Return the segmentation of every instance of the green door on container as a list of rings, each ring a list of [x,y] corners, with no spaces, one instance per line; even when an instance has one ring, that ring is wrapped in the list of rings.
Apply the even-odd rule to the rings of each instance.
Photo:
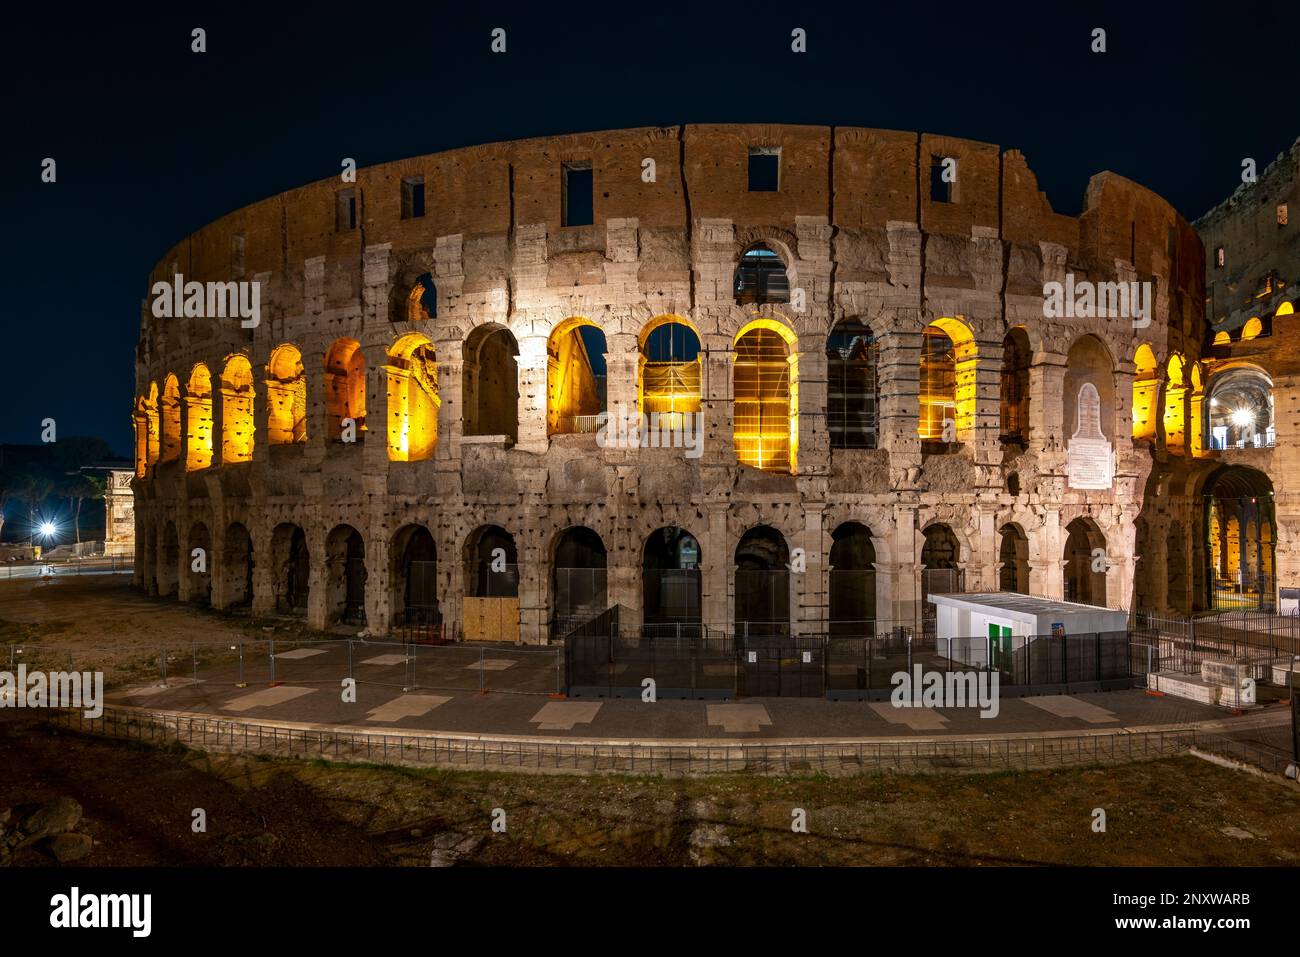
[[[1011,662],[1011,628],[990,623],[988,627],[988,633],[990,652],[990,667],[1000,670],[1008,670]]]

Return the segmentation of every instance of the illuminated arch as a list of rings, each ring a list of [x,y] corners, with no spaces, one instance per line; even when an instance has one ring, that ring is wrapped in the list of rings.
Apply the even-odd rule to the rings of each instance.
[[[1167,364],[1167,381],[1164,398],[1163,427],[1166,448],[1172,451],[1181,452],[1184,448],[1186,424],[1186,414],[1185,410],[1187,391],[1185,376],[1186,361],[1180,354],[1173,354]]]
[[[186,471],[205,469],[211,465],[213,456],[212,389],[211,375],[206,365],[199,363],[193,368],[186,389]]]
[[[429,458],[435,450],[438,436],[438,413],[440,406],[435,348],[428,338],[419,334],[407,334],[392,345],[388,353],[389,363],[385,367],[388,401],[388,458],[392,461],[417,461]]]
[[[594,322],[582,317],[571,317],[558,324],[551,333],[547,342],[547,435],[598,431],[597,417],[605,406],[604,379],[605,335]],[[595,360],[588,350],[598,344],[603,348],[599,360]],[[582,327],[596,329],[595,333],[584,336],[581,331]]]
[[[1231,345],[1231,334],[1225,330],[1221,330],[1216,333],[1213,342],[1213,344],[1217,346],[1224,345]]]
[[[1207,396],[1205,448],[1218,449],[1270,447],[1275,443],[1273,385],[1267,373],[1255,366],[1237,365],[1218,374],[1210,381]]]
[[[645,414],[658,414],[662,427],[677,427],[701,412],[702,351],[698,334],[692,324],[676,316],[668,315],[651,320],[639,333],[638,390],[638,411]]]
[[[1263,324],[1259,317],[1252,317],[1243,325],[1240,337],[1242,341],[1252,340],[1260,336],[1263,332]]]
[[[342,441],[346,420],[352,420],[356,443],[363,441],[366,428],[366,377],[365,360],[359,343],[354,339],[344,337],[337,340],[332,344],[324,359],[325,397],[328,434],[332,441]]]
[[[404,318],[409,322],[420,322],[437,317],[437,291],[436,286],[430,273],[424,273],[413,283],[406,300],[406,314]]]
[[[798,377],[796,338],[790,329],[776,320],[763,318],[754,320],[741,329],[734,341],[733,393],[734,397],[733,440],[740,464],[771,471],[797,471]]]
[[[161,449],[159,461],[165,463],[179,459],[181,448],[181,399],[178,378],[169,372],[165,379],[160,404],[161,434]]]
[[[234,354],[227,358],[221,376],[222,420],[221,459],[224,463],[238,463],[250,461],[253,453],[255,431],[254,418],[254,385],[251,365],[247,357],[241,354]]]
[[[158,387],[156,382],[149,382],[149,392],[138,399],[134,416],[136,447],[136,474],[143,479],[147,474],[148,468],[157,462],[160,454],[160,429],[158,405]]]
[[[1155,410],[1157,405],[1159,380],[1158,375],[1158,365],[1154,352],[1149,344],[1144,343],[1138,346],[1134,356],[1135,376],[1134,374],[1132,401],[1132,438],[1154,440],[1156,428]]]
[[[954,423],[949,434],[956,442],[966,441],[973,436],[977,390],[976,373],[978,362],[978,352],[972,331],[960,320],[948,317],[937,318],[923,330],[920,363],[918,434],[923,441],[945,441],[945,420]]]
[[[1275,313],[1275,318],[1278,317],[1293,315],[1295,310],[1292,302],[1284,301],[1279,306]]]
[[[267,392],[268,414],[267,438],[270,446],[300,443],[307,441],[306,408],[306,379],[300,351],[294,345],[284,344],[275,349],[268,364]]]

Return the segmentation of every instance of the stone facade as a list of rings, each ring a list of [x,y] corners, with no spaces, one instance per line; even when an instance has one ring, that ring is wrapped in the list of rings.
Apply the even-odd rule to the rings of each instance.
[[[1172,355],[1197,357],[1205,339],[1203,249],[1195,231],[1159,196],[1110,172],[1092,177],[1080,217],[1054,213],[1019,152],[950,137],[845,127],[722,125],[621,130],[472,147],[358,170],[356,182],[322,181],[260,202],[218,220],[176,245],[153,270],[154,281],[260,281],[261,321],[250,329],[231,319],[155,318],[146,300],[137,357],[136,583],[148,590],[269,612],[286,589],[285,528],[302,529],[307,621],[318,628],[338,615],[339,526],[354,528],[364,545],[364,613],[370,631],[392,627],[398,538],[413,525],[427,529],[436,545],[438,599],[445,622],[464,617],[467,541],[483,525],[505,528],[517,547],[519,640],[551,640],[555,547],[563,530],[582,525],[598,533],[607,551],[607,600],[640,614],[645,541],[656,529],[677,525],[698,540],[702,621],[724,629],[735,623],[736,546],[747,530],[767,525],[802,555],[787,578],[794,630],[820,633],[829,619],[832,534],[847,521],[870,530],[876,619],[913,622],[921,611],[925,534],[942,523],[958,542],[955,562],[967,591],[999,588],[1008,526],[1020,542],[1024,590],[1063,598],[1070,523],[1081,520],[1104,557],[1097,599],[1115,607],[1173,607],[1164,584],[1175,573],[1166,554],[1140,553],[1135,537],[1145,498],[1174,496],[1194,467],[1194,442],[1167,441],[1190,419],[1195,394],[1142,374],[1134,360],[1145,345],[1162,371]],[[548,343],[555,328],[577,317],[600,328],[607,343],[607,403],[635,406],[642,330],[664,315],[690,325],[700,339],[703,456],[691,460],[679,449],[604,449],[591,434],[548,434]],[[797,395],[797,467],[788,473],[739,465],[732,436],[737,337],[760,321],[788,336]],[[866,324],[878,343],[879,432],[874,448],[832,448],[827,427],[827,335],[847,318]],[[436,445],[427,459],[396,461],[379,425],[392,410],[396,343],[419,333],[436,355]],[[962,372],[969,390],[952,444],[937,451],[917,435],[923,329],[945,319],[969,333]],[[1100,427],[1115,451],[1113,486],[1100,491],[1069,487],[1067,457],[1083,353],[1104,356]],[[1152,283],[1152,320],[1046,318],[1043,284],[1067,278]],[[508,328],[518,349],[514,437],[465,426],[482,408],[476,332]],[[365,362],[366,441],[335,442],[324,359],[342,336],[356,342]],[[287,342],[300,351],[305,380],[304,439],[274,446],[266,439],[280,394],[271,354]],[[777,253],[803,302],[739,305],[735,289],[739,260],[756,242]],[[1018,327],[1029,341],[1028,404],[1022,444],[1002,442],[1004,341]],[[249,461],[223,447],[223,418],[240,405],[218,374],[239,354],[249,361],[255,434]],[[564,165],[592,170],[593,223],[564,226]],[[170,414],[185,441],[210,429],[211,460],[157,452]],[[779,188],[749,192],[746,165],[752,149],[779,150]],[[957,178],[947,202],[933,196],[930,165],[935,158],[955,158]],[[436,311],[409,310],[414,285],[427,274],[436,288]],[[423,180],[425,215],[403,217],[404,184]],[[1151,523],[1165,530],[1171,514],[1191,524],[1191,496],[1183,495]],[[211,557],[206,572],[192,571],[195,547]],[[165,399],[167,376],[177,376],[181,398]],[[513,396],[510,384],[494,383],[491,394]]]
[[[1300,247],[1300,227],[1295,218],[1300,209],[1300,139],[1265,168],[1254,183],[1243,183],[1230,198],[1195,222],[1206,252],[1208,334],[1198,365],[1207,405],[1234,383],[1256,381],[1261,399],[1257,441],[1244,441],[1234,432],[1227,442],[1215,442],[1208,422],[1184,486],[1192,513],[1203,512],[1202,501],[1229,472],[1237,477],[1241,498],[1258,498],[1263,507],[1253,528],[1248,515],[1233,516],[1234,509],[1224,509],[1224,518],[1240,518],[1237,547],[1244,554],[1257,550],[1272,588],[1300,588],[1300,395]],[[1203,549],[1203,533],[1192,544]],[[1272,413],[1262,411],[1265,397]],[[1272,429],[1262,428],[1265,414]],[[1270,543],[1277,554],[1268,556]],[[1240,388],[1229,394],[1242,396]]]

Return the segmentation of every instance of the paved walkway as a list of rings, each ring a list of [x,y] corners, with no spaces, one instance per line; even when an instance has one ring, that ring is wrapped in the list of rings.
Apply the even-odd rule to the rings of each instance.
[[[108,694],[109,703],[208,715],[385,730],[414,730],[538,737],[668,741],[679,740],[829,740],[1084,732],[1186,724],[1229,718],[1222,709],[1134,690],[1064,696],[1002,697],[998,716],[984,719],[977,708],[895,708],[888,702],[829,701],[821,698],[748,698],[735,702],[617,699],[558,700],[554,695],[554,654],[528,658],[505,651],[448,649],[440,658],[442,681],[421,674],[418,686],[408,686],[412,673],[406,657],[385,648],[356,648],[351,668],[357,679],[354,701],[345,701],[339,667],[324,660],[334,652],[322,647],[292,647],[277,651],[275,683],[265,663],[246,663],[240,688],[238,665],[201,666],[196,674],[172,676],[164,687],[157,682]],[[513,691],[478,691],[482,678],[518,667],[522,674]]]

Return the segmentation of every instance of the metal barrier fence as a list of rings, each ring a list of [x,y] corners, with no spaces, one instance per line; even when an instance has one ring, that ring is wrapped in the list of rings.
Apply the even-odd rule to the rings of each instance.
[[[867,635],[846,638],[843,634],[770,635],[738,628],[736,633],[721,633],[700,625],[681,636],[659,628],[619,634],[617,607],[566,635],[567,693],[575,697],[628,697],[640,695],[651,680],[657,697],[680,698],[778,697],[886,698],[895,686],[894,675],[911,672],[914,666],[937,672],[997,671],[1003,694],[1079,692],[1133,687],[1136,665],[1145,666],[1148,656],[1140,652],[1135,660],[1129,632],[1031,636],[940,638],[891,623],[864,622]]]
[[[158,744],[177,742],[203,750],[252,753],[276,757],[298,756],[345,762],[384,762],[420,766],[516,768],[562,772],[636,772],[670,774],[748,773],[759,774],[826,773],[852,774],[867,771],[987,771],[1115,764],[1180,755],[1196,745],[1198,732],[1190,727],[1132,733],[1122,730],[1076,734],[954,739],[859,741],[791,744],[777,742],[659,743],[568,741],[555,738],[466,735],[432,732],[406,732],[330,729],[108,706],[95,720],[72,708],[42,712],[44,720],[72,730]]]
[[[557,695],[563,692],[564,670],[563,649],[557,646],[526,648],[479,643],[431,645],[351,639],[321,640],[286,640],[272,639],[221,644],[197,643],[163,650],[158,657],[158,676],[163,686],[202,683],[204,689],[277,685],[339,685],[348,678],[360,685],[384,686],[409,691],[421,689],[485,693],[489,691],[533,695]]]
[[[56,561],[15,562],[0,564],[0,578],[7,580],[28,579],[37,579],[70,575],[122,573],[134,571],[134,555],[123,556],[101,556],[64,559]]]

